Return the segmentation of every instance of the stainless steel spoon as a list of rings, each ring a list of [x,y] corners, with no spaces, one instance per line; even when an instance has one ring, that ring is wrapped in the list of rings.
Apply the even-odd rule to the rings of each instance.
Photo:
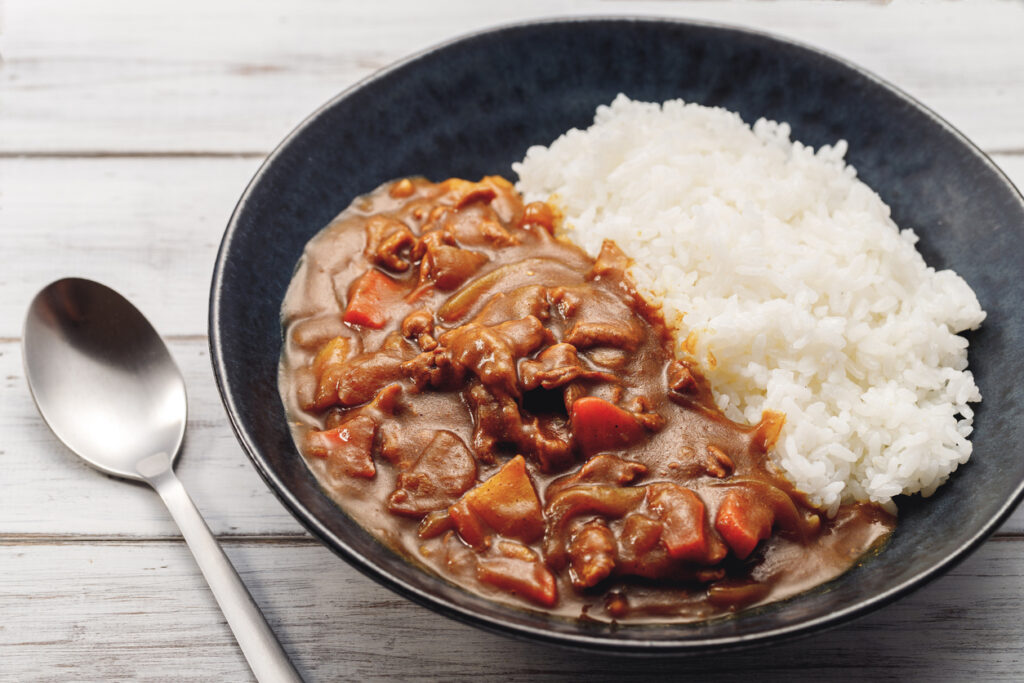
[[[23,356],[29,387],[41,415],[60,440],[93,467],[117,477],[146,482],[159,493],[182,533],[227,620],[255,676],[261,681],[302,681],[266,621],[172,469],[184,436],[187,409],[184,379],[164,343],[147,319],[130,303],[111,288],[89,280],[68,277],[50,284],[35,297],[28,310],[23,338]]]

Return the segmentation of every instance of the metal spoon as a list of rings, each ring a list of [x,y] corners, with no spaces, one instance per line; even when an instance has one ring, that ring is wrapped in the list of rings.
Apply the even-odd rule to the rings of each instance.
[[[41,415],[60,440],[93,467],[117,477],[146,482],[159,493],[182,533],[227,620],[255,676],[261,681],[302,681],[266,621],[172,469],[184,436],[187,409],[184,379],[158,333],[133,305],[112,289],[87,279],[67,278],[52,283],[36,295],[28,310],[23,338],[23,356],[29,387]]]

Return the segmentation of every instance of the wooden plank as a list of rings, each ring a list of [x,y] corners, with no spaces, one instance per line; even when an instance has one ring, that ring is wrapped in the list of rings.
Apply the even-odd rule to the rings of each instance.
[[[149,489],[107,477],[86,466],[55,439],[35,410],[24,379],[19,349],[14,342],[0,343],[0,370],[7,400],[0,405],[0,431],[6,436],[0,451],[5,473],[0,479],[0,500],[4,501],[4,513],[0,518],[0,537],[29,539],[38,536],[142,537],[149,538],[179,535],[158,498]],[[177,471],[214,532],[223,535],[301,535],[305,532],[265,486],[241,450],[229,426],[213,380],[205,340],[179,340],[169,345],[185,376],[190,400],[190,416],[186,440]],[[1024,534],[1024,509],[1018,510],[1000,532],[1004,534]]]
[[[0,300],[0,338],[19,338],[26,305],[40,288],[60,276],[76,275],[97,279],[121,291],[142,309],[163,335],[205,335],[208,289],[217,247],[234,204],[261,161],[253,158],[91,158],[87,159],[0,159],[0,231],[5,241],[4,268],[0,269],[0,286],[6,294]],[[996,155],[995,160],[1018,185],[1024,189],[1024,155]]]
[[[445,618],[402,599],[353,570],[322,547],[315,544],[231,542],[226,550],[300,671],[311,680],[469,680],[552,681],[568,679],[594,681],[641,680],[670,675],[745,682],[756,669],[760,680],[868,680],[907,677],[917,680],[1018,680],[1024,649],[1024,622],[1018,617],[1024,592],[1024,540],[987,543],[975,556],[926,588],[858,621],[805,640],[717,657],[684,660],[621,658],[564,651],[486,633]],[[250,676],[227,627],[186,548],[177,542],[142,543],[1,545],[0,556],[0,672],[8,680],[167,680],[245,680]]]
[[[345,87],[401,57],[469,31],[539,16],[593,14],[660,15],[734,24],[771,32],[820,47],[868,68],[920,98],[988,149],[1024,149],[1024,70],[1011,66],[1024,63],[1024,6],[1016,3],[972,4],[807,3],[791,0],[774,3],[636,2],[586,2],[535,0],[498,4],[460,0],[443,4],[400,1],[381,6],[371,3],[294,3],[289,0],[231,0],[220,2],[168,0],[140,3],[123,0],[77,3],[66,0],[34,0],[5,6],[0,151],[8,153],[265,152],[307,114]]]
[[[97,279],[119,290],[150,317],[155,327],[164,335],[205,335],[209,286],[217,249],[234,205],[260,163],[260,159],[215,158],[211,159],[98,158],[94,159],[0,159],[0,223],[7,247],[4,266],[0,271],[0,285],[7,294],[0,303],[0,336],[19,337],[27,304],[39,289],[58,277],[73,275]]]

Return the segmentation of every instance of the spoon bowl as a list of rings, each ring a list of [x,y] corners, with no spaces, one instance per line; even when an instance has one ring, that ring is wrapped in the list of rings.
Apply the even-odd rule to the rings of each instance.
[[[187,415],[187,401],[183,377],[156,330],[134,306],[115,291],[99,283],[77,278],[57,280],[38,293],[29,307],[24,330],[24,359],[30,390],[41,415],[60,440],[92,466],[110,475],[142,481],[138,461],[163,452],[173,464],[183,440]]]

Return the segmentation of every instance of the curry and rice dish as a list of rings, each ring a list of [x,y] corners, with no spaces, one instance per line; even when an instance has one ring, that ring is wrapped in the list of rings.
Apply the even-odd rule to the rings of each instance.
[[[673,359],[671,335],[657,312],[639,296],[625,273],[626,257],[608,241],[596,259],[552,236],[555,211],[546,203],[523,204],[511,184],[493,176],[478,183],[452,179],[438,185],[417,179],[394,182],[362,199],[358,207],[311,244],[285,309],[291,326],[286,395],[317,421],[298,430],[299,444],[325,487],[364,527],[447,578],[481,592],[497,592],[564,613],[602,618],[699,617],[803,590],[843,571],[889,530],[889,516],[870,505],[849,506],[831,521],[805,503],[766,459],[785,418],[769,412],[755,425],[733,423],[716,408],[706,381],[692,363]]]
[[[781,599],[831,580],[882,544],[896,523],[887,499],[851,495],[829,498],[827,488],[808,488],[779,455],[794,437],[788,412],[767,407],[749,420],[708,379],[722,364],[677,319],[666,325],[662,300],[634,257],[630,236],[611,233],[586,252],[561,235],[586,222],[569,201],[528,201],[506,179],[493,176],[474,182],[453,178],[437,184],[418,177],[392,181],[356,201],[308,244],[282,308],[286,337],[279,382],[298,448],[324,489],[348,515],[388,546],[453,583],[496,600],[569,617],[621,622],[697,620]]]

